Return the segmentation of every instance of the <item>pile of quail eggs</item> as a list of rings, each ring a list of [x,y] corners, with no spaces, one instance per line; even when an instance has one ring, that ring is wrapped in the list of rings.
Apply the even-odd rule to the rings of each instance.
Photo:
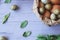
[[[59,20],[60,18],[60,0],[40,0],[39,4],[40,2],[39,6],[40,4],[39,11],[39,12],[43,17],[44,19],[46,17],[52,20]]]

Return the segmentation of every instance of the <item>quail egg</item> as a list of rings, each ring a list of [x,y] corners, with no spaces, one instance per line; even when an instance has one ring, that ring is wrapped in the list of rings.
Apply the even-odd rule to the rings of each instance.
[[[41,0],[42,3],[46,4],[50,2],[50,0]]]
[[[52,12],[57,15],[60,13],[60,10],[58,9],[56,9]]]
[[[42,6],[39,10],[41,15],[42,14],[43,14],[45,10]]]
[[[52,13],[50,17],[51,20],[55,20],[56,19],[56,15]]]
[[[0,36],[0,40],[7,40],[9,39],[4,36]]]
[[[17,10],[19,7],[16,5],[12,5],[11,8],[13,10]]]
[[[52,8],[51,4],[46,4],[45,7],[48,11],[49,10]]]

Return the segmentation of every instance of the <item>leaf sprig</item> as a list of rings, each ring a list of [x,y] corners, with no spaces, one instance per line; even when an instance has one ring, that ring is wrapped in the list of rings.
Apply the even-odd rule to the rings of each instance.
[[[10,15],[10,13],[8,14],[6,14],[3,19],[2,22],[3,24],[6,23]]]
[[[5,0],[5,3],[11,3],[12,0]]]
[[[28,22],[27,20],[26,20],[22,22],[20,26],[21,28],[25,28],[27,26]]]
[[[31,31],[27,31],[23,33],[23,36],[26,37],[30,36],[32,32]]]
[[[60,40],[60,35],[38,35],[36,40]]]

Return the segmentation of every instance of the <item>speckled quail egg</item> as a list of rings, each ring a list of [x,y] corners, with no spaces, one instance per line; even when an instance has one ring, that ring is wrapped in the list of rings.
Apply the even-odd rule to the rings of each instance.
[[[51,20],[55,20],[56,19],[56,15],[52,13],[50,17]]]
[[[45,7],[47,10],[51,10],[52,7],[51,4],[46,4]]]
[[[60,13],[60,10],[58,9],[56,9],[52,12],[57,15]]]
[[[41,0],[42,3],[46,4],[50,2],[50,0]]]
[[[4,36],[0,36],[0,40],[8,40],[8,38]]]
[[[41,15],[42,14],[43,14],[45,10],[44,7],[41,7],[39,10]]]
[[[16,5],[12,5],[11,8],[13,10],[17,10],[19,7]]]

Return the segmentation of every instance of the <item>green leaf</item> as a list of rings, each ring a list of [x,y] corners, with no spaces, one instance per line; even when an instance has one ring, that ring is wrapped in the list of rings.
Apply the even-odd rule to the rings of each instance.
[[[26,37],[30,36],[32,32],[31,31],[27,31],[23,33],[23,36]]]
[[[56,40],[57,38],[57,36],[55,35],[48,35],[47,39],[50,40]]]
[[[60,35],[57,35],[57,39],[55,40],[60,40]]]
[[[44,38],[37,38],[39,39],[35,39],[38,40],[48,40]]]
[[[5,0],[5,3],[10,3],[12,1],[10,0]]]
[[[59,37],[55,40],[60,40],[60,37]]]
[[[60,35],[57,35],[57,37],[60,37]]]
[[[38,35],[36,40],[47,40],[47,38],[43,35]]]
[[[27,20],[26,20],[22,22],[20,27],[23,28],[25,28],[27,26],[28,22]]]
[[[45,38],[45,36],[43,35],[38,35],[37,38]]]
[[[10,13],[8,14],[6,14],[3,19],[2,22],[3,24],[6,23],[10,15]]]

